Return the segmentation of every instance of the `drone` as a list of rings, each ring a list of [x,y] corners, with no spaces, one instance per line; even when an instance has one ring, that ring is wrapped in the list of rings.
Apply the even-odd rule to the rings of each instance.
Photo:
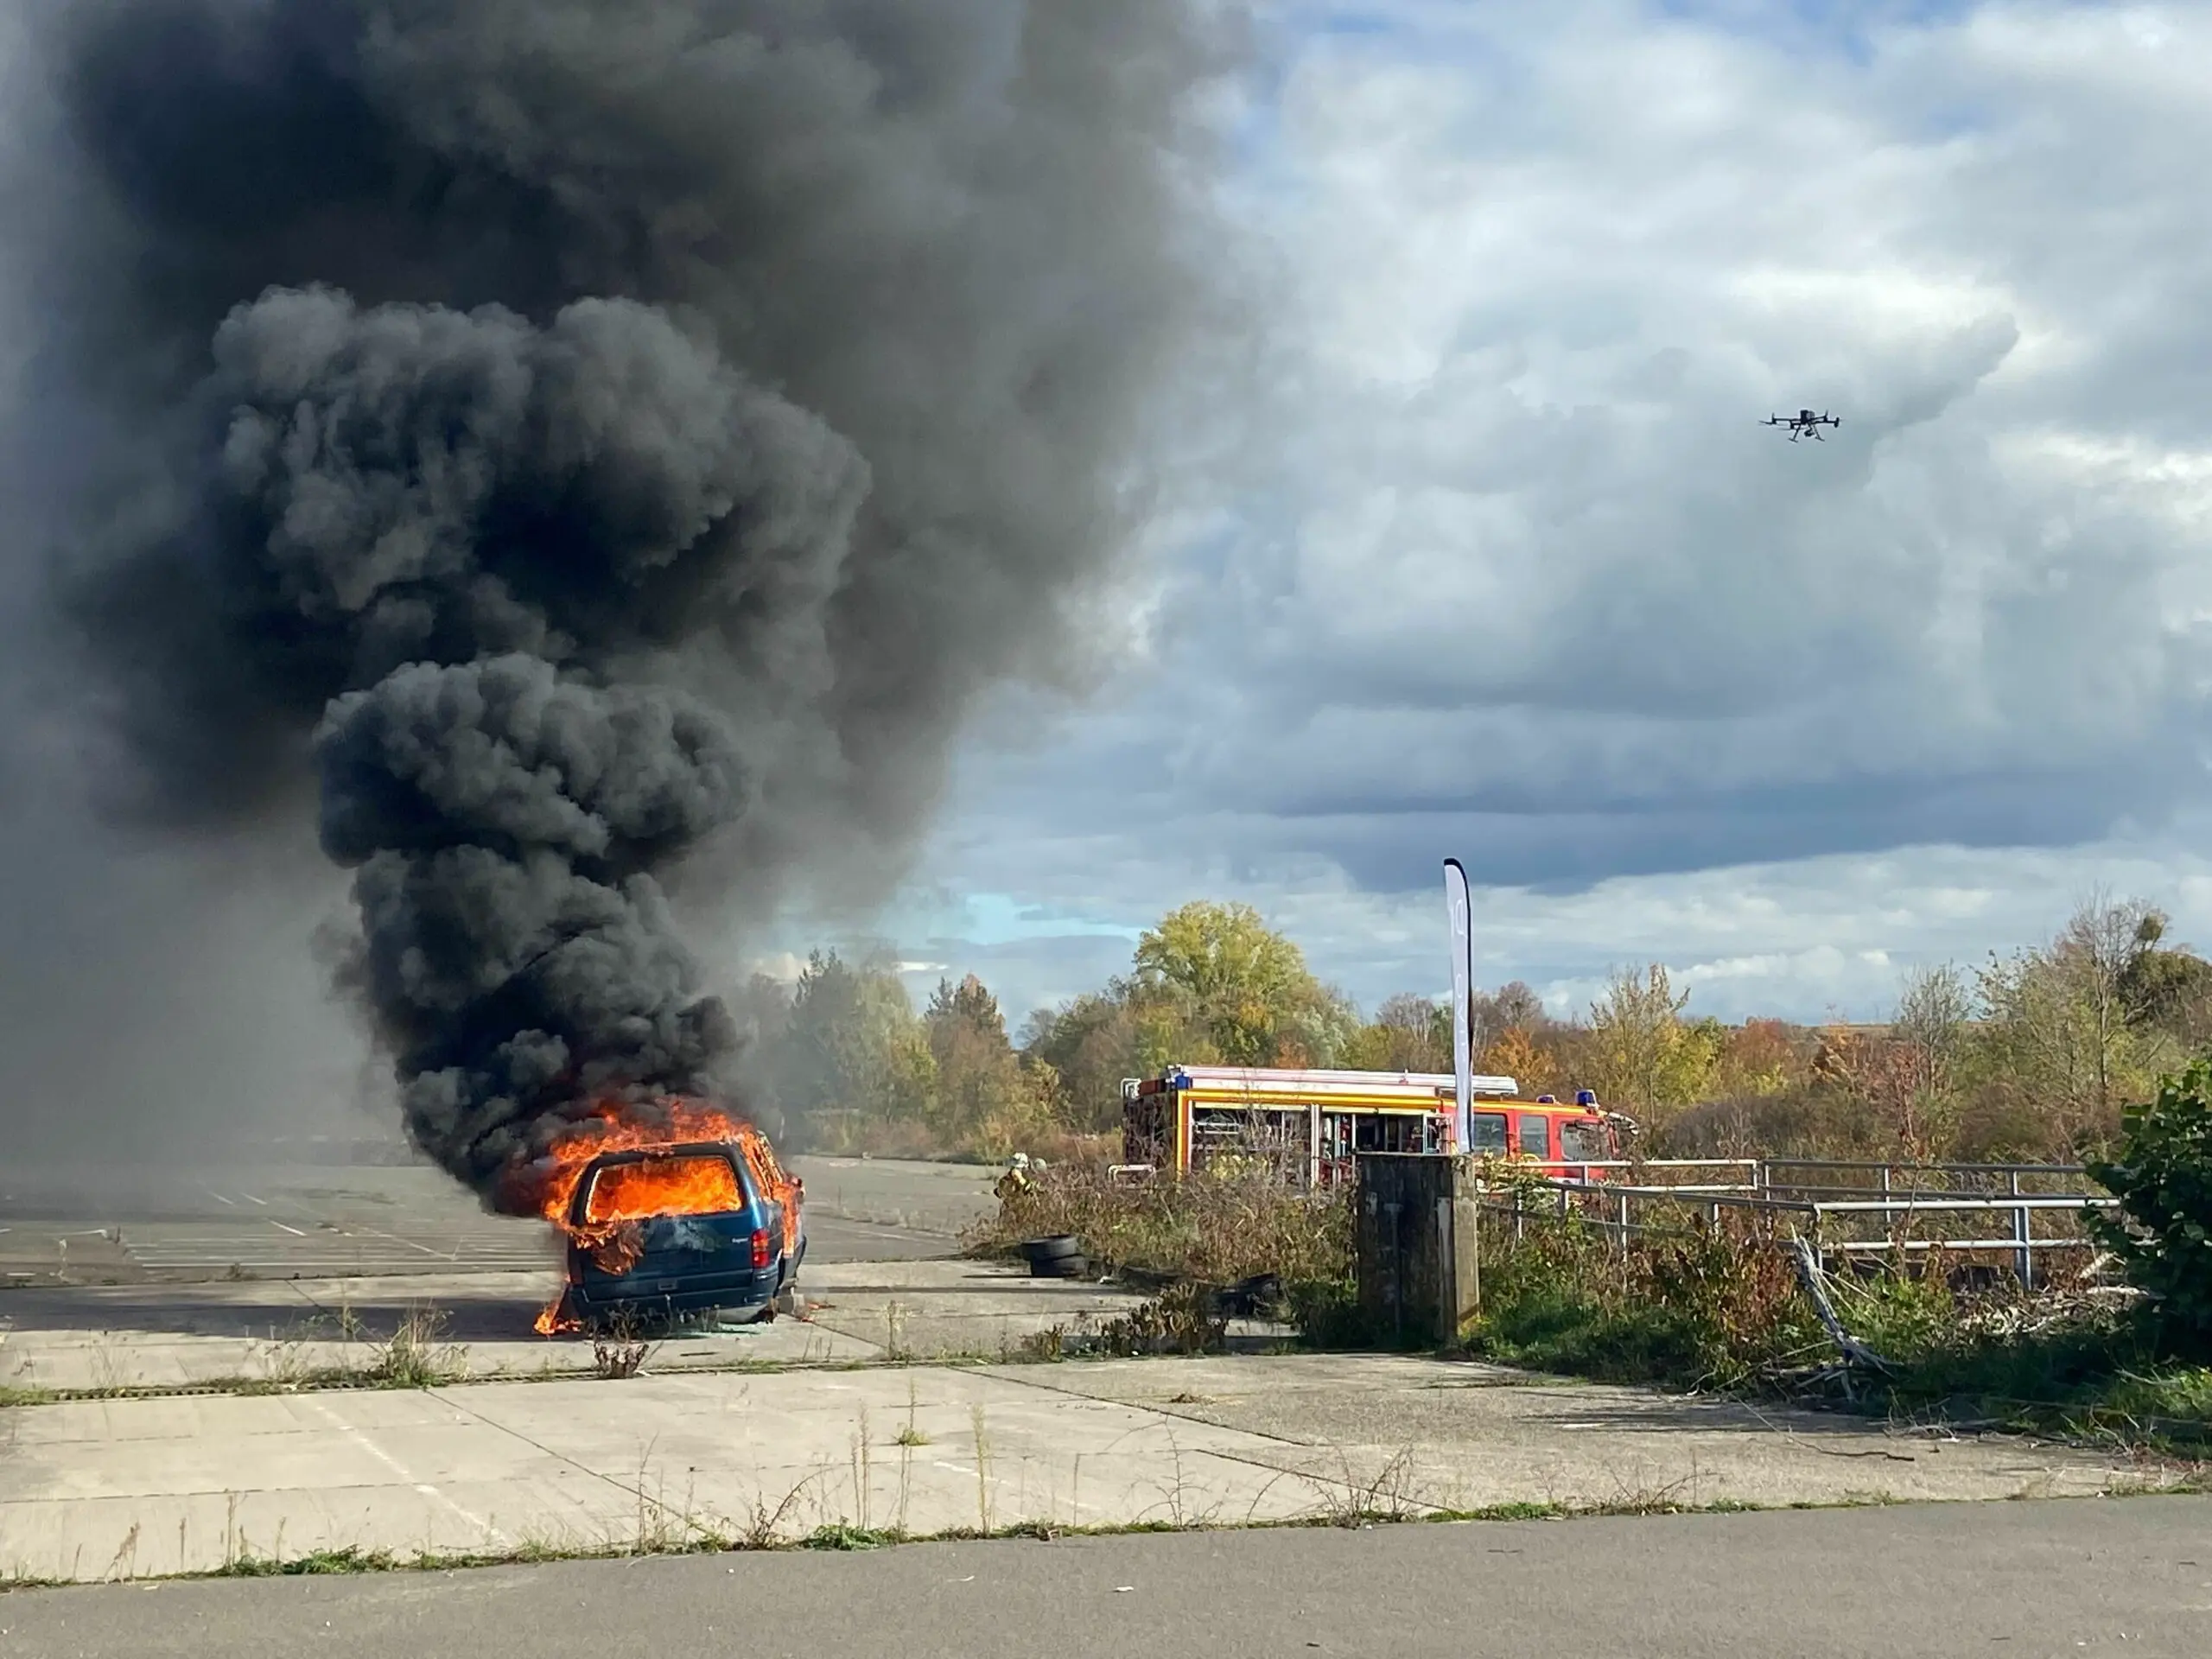
[[[1796,442],[1802,436],[1809,435],[1817,441],[1824,441],[1817,429],[1823,424],[1840,428],[1840,418],[1826,414],[1816,414],[1809,409],[1806,409],[1791,416],[1773,416],[1762,423],[1771,426],[1782,426],[1789,428],[1790,442]]]

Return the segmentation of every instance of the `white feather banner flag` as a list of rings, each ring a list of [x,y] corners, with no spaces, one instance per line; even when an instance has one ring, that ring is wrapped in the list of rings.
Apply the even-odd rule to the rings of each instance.
[[[1446,893],[1451,940],[1451,992],[1455,1105],[1453,1151],[1465,1152],[1471,1144],[1471,1063],[1470,1016],[1471,962],[1470,892],[1465,869],[1457,859],[1446,859],[1444,868]]]

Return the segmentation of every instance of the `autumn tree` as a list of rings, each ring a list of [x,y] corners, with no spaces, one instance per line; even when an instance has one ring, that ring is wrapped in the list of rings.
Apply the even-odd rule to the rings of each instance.
[[[1916,969],[1907,975],[1891,1026],[1891,1068],[1897,1075],[1890,1087],[1891,1122],[1900,1145],[1913,1157],[1929,1160],[1948,1154],[1956,1130],[1964,1068],[1968,1059],[1973,996],[1964,976],[1951,963]]]
[[[1343,1063],[1355,1069],[1382,1071],[1435,1073],[1449,1070],[1452,1061],[1449,1007],[1435,998],[1401,992],[1387,998],[1347,1046]]]
[[[2160,912],[2148,912],[2138,925],[2137,943],[2141,946],[2120,973],[2119,988],[2129,1023],[2139,1031],[2163,1033],[2184,1052],[2201,1056],[2212,1047],[2212,963],[2190,950],[2165,944],[2168,920]]]
[[[1726,1032],[1707,1090],[1716,1097],[1726,1099],[1768,1098],[1782,1094],[1800,1079],[1804,1066],[1800,1058],[1801,1040],[1795,1028],[1779,1019],[1753,1018]]]
[[[936,1080],[930,1116],[933,1125],[950,1143],[959,1143],[987,1120],[1007,1112],[1020,1095],[1019,1066],[996,1000],[976,976],[969,974],[957,985],[941,978],[921,1019],[932,1058]]]
[[[796,986],[782,1030],[766,1054],[778,1096],[809,1140],[833,1134],[839,1124],[927,1121],[937,1083],[935,1058],[898,975],[888,963],[871,959],[852,963],[834,951],[812,953]]]
[[[1120,1080],[1143,1071],[1137,1021],[1127,999],[1112,989],[1083,995],[1058,1007],[1035,1010],[1023,1027],[1021,1051],[1030,1064],[1050,1065],[1058,1081],[1068,1119],[1073,1127],[1092,1132],[1109,1130],[1121,1122]]]
[[[1332,999],[1313,977],[1296,944],[1266,926],[1257,912],[1248,905],[1197,902],[1180,906],[1141,936],[1135,952],[1136,978],[1147,988],[1177,992],[1186,997],[1224,1062],[1259,1066],[1274,1059],[1287,1036],[1306,1044],[1342,1040],[1344,1023],[1329,1004]],[[1301,1056],[1311,1065],[1328,1062],[1309,1052]]]
[[[1470,999],[1471,1038],[1477,1052],[1516,1029],[1534,1040],[1553,1031],[1561,1023],[1551,1017],[1536,992],[1524,982],[1515,980],[1486,995],[1477,991]],[[1449,1045],[1448,1015],[1444,1037]]]
[[[1473,1069],[1478,1074],[1513,1077],[1521,1093],[1533,1095],[1560,1088],[1554,1058],[1540,1046],[1528,1027],[1517,1025],[1504,1028],[1473,1057]]]
[[[1721,1027],[1712,1020],[1688,1022],[1681,1018],[1690,994],[1674,990],[1666,967],[1655,962],[1642,970],[1618,970],[1610,979],[1605,995],[1590,1007],[1587,1058],[1591,1076],[1603,1102],[1647,1113],[1689,1103],[1700,1097],[1725,1040]]]
[[[2128,987],[2145,982],[2141,960],[2162,938],[2164,918],[2140,901],[2114,902],[2099,893],[2082,905],[2049,946],[1990,958],[1976,976],[1983,1015],[1980,1061],[1988,1088],[2042,1125],[2047,1155],[2066,1157],[2097,1145],[2116,1129],[2122,1103],[2147,1096],[2154,1077],[2180,1059],[2177,1043],[2158,1026],[2132,1017]]]

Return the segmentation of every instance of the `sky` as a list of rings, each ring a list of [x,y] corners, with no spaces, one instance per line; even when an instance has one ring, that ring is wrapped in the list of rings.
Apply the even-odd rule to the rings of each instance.
[[[2039,4],[1489,3],[1274,8],[1269,69],[1243,111],[1229,205],[1268,298],[1260,362],[1166,483],[1145,543],[1090,625],[1109,660],[1084,697],[1009,690],[976,725],[906,897],[873,925],[923,988],[939,973],[980,972],[1016,1011],[1074,995],[1125,966],[1137,931],[1190,898],[1249,900],[1361,1002],[1446,984],[1440,860],[1459,855],[1474,879],[1478,980],[1528,979],[1561,1012],[1580,1008],[1616,965],[1663,960],[1707,1013],[1881,1018],[1906,968],[2046,938],[2093,892],[2143,895],[2170,908],[2182,936],[2212,946],[2204,719],[2212,623],[2212,240],[2196,161],[2212,143],[2212,7]],[[1792,444],[1761,420],[1808,405],[1841,416],[1824,442]],[[818,920],[794,918],[783,944],[799,950]]]
[[[1124,970],[1141,929],[1193,898],[1249,901],[1361,1004],[1446,986],[1440,861],[1459,856],[1474,878],[1477,981],[1528,980],[1562,1014],[1581,1009],[1614,968],[1663,961],[1700,1013],[1881,1019],[1908,968],[2037,942],[2096,891],[2164,904],[2181,939],[2212,949],[2212,792],[2202,734],[2212,656],[2212,238],[2197,158],[2212,152],[2212,6],[1893,0],[1394,0],[1367,5],[1268,4],[1256,72],[1214,112],[1232,139],[1217,257],[1244,321],[1162,410],[1142,529],[1111,580],[1070,598],[1077,655],[1054,686],[1005,686],[978,710],[893,903],[867,913],[820,906],[696,942],[716,977],[791,969],[817,944],[888,950],[918,998],[940,975],[981,974],[1016,1020]],[[39,791],[36,639],[0,634],[0,697],[26,715],[0,752],[0,824],[16,848],[0,896],[0,1022],[18,1067],[57,1096],[175,1095],[181,1122],[220,1112],[295,1123],[308,1098],[375,1108],[359,1022],[326,994],[329,930],[347,925],[343,877],[315,857],[310,824],[281,844],[182,843],[94,827]],[[14,297],[15,238],[0,238],[0,413],[38,323]],[[1763,420],[1807,405],[1841,417],[1824,442],[1790,443]],[[0,109],[35,94],[11,67],[11,13],[0,7]],[[27,594],[31,565],[0,560],[0,613]],[[25,456],[0,454],[0,499],[25,498]],[[87,987],[106,1005],[86,1041]]]

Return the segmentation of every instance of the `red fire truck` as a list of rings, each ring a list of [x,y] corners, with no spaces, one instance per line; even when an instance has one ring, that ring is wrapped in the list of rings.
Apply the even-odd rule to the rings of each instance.
[[[1357,1152],[1454,1152],[1455,1084],[1452,1075],[1178,1065],[1154,1078],[1123,1080],[1125,1167],[1184,1173],[1227,1157],[1271,1163],[1298,1185],[1316,1187],[1350,1179]],[[1522,1098],[1514,1077],[1486,1075],[1473,1078],[1471,1144],[1463,1150],[1528,1159],[1548,1174],[1583,1179],[1603,1173],[1587,1166],[1621,1160],[1631,1121],[1600,1109],[1592,1093],[1583,1090],[1573,1103]]]

